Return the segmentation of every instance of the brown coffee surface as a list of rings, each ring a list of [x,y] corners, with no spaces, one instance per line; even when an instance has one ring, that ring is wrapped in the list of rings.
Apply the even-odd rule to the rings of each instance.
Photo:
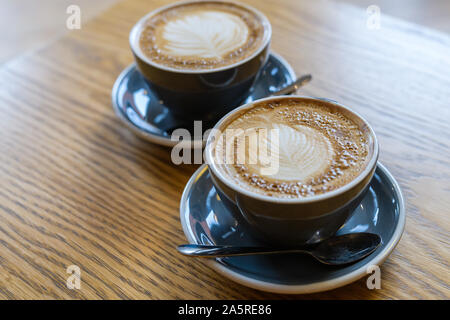
[[[256,103],[253,108],[235,116],[225,125],[213,148],[213,159],[218,163],[218,167],[232,182],[250,191],[270,196],[284,198],[308,197],[332,191],[347,184],[356,178],[366,166],[369,159],[370,145],[369,131],[365,125],[357,123],[356,116],[347,115],[335,105],[310,100],[293,98],[286,100],[272,101]]]
[[[194,2],[179,5],[163,10],[148,18],[143,25],[139,39],[139,45],[143,53],[154,63],[171,68],[189,70],[199,70],[219,68],[236,63],[255,53],[264,43],[267,33],[267,28],[260,17],[253,12],[237,4],[216,2]]]

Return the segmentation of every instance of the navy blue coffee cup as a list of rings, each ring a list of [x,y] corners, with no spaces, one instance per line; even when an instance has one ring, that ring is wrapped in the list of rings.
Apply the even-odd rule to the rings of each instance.
[[[287,245],[300,244],[312,244],[333,236],[339,229],[352,215],[368,191],[370,182],[376,169],[379,152],[378,142],[374,131],[368,122],[361,116],[347,107],[327,99],[298,96],[280,96],[265,98],[251,102],[233,110],[217,122],[207,140],[205,150],[205,157],[213,184],[222,202],[238,222],[247,226],[247,230],[251,230],[253,236],[266,243]],[[307,197],[291,198],[281,198],[264,195],[248,190],[237,184],[219,168],[220,166],[214,155],[215,142],[219,134],[225,131],[229,123],[241,114],[250,110],[260,102],[291,100],[292,99],[301,100],[307,103],[321,103],[353,120],[368,137],[368,155],[362,171],[352,180],[346,184],[334,190],[321,194]]]
[[[264,14],[249,6],[232,2],[232,4],[243,7],[258,16],[264,27],[264,37],[259,48],[251,55],[235,63],[218,68],[204,70],[189,69],[181,70],[157,64],[144,54],[139,43],[140,36],[146,21],[152,16],[169,8],[189,3],[194,1],[180,2],[163,7],[149,13],[137,22],[131,31],[129,41],[138,68],[154,92],[174,116],[188,120],[217,120],[235,107],[239,106],[247,96],[259,73],[267,61],[269,54],[269,49],[271,37],[271,26]],[[226,1],[212,1],[214,2],[227,3]]]

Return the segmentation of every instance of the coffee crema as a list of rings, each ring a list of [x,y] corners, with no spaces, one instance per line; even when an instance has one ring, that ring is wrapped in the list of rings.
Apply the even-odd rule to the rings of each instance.
[[[201,2],[184,3],[165,9],[148,18],[143,25],[139,39],[139,45],[143,53],[152,61],[163,66],[177,69],[190,70],[201,70],[218,68],[233,64],[245,59],[262,47],[267,36],[267,27],[261,17],[243,6],[229,2],[199,1]]]
[[[356,178],[365,168],[369,159],[370,148],[369,144],[370,138],[368,131],[349,116],[331,104],[296,98],[281,100],[271,100],[259,102],[247,110],[234,116],[224,127],[216,139],[212,154],[217,166],[230,181],[250,191],[269,196],[284,198],[293,198],[313,196],[332,191],[347,184]],[[263,169],[273,165],[268,163],[275,160],[276,170],[269,170],[265,173]],[[260,152],[261,147],[266,147],[267,152]],[[276,130],[277,134],[270,134],[271,130]]]

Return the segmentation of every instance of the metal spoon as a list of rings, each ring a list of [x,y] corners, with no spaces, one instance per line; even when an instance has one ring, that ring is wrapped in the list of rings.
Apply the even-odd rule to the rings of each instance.
[[[349,264],[360,260],[367,256],[377,249],[381,242],[381,238],[377,234],[367,233],[351,233],[338,236],[334,236],[316,244],[312,245],[289,247],[250,247],[228,246],[216,246],[189,244],[177,246],[178,251],[184,255],[196,257],[223,257],[262,254],[299,253],[305,253],[309,254],[322,263],[329,265],[340,265]]]
[[[292,83],[277,91],[271,94],[271,96],[276,96],[285,95],[293,93],[299,89],[302,86],[306,84],[312,80],[312,76],[311,74],[307,74],[298,78]]]

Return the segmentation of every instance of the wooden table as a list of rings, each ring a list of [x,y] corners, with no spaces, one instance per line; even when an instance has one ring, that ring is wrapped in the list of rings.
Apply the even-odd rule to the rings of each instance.
[[[273,25],[273,50],[284,56],[298,73],[311,72],[315,79],[300,93],[334,99],[355,109],[370,121],[379,137],[381,148],[380,159],[398,179],[407,201],[406,229],[401,242],[382,267],[382,289],[368,291],[365,279],[333,291],[305,296],[282,296],[249,289],[221,277],[199,260],[184,257],[176,253],[175,246],[185,241],[179,221],[179,200],[185,184],[196,168],[192,165],[175,166],[170,162],[170,149],[148,143],[133,135],[113,114],[110,99],[111,88],[120,71],[133,61],[128,45],[128,32],[138,17],[166,2],[130,0],[120,3],[87,24],[40,50],[15,60],[0,69],[0,298],[146,298],[155,299],[178,298],[339,298],[366,299],[449,298],[450,162],[450,36],[381,15],[381,30],[369,30],[366,26],[366,11],[335,2],[285,0],[280,2],[249,0],[248,2],[267,14]],[[71,290],[66,287],[68,265],[78,265],[81,269],[81,290]]]

